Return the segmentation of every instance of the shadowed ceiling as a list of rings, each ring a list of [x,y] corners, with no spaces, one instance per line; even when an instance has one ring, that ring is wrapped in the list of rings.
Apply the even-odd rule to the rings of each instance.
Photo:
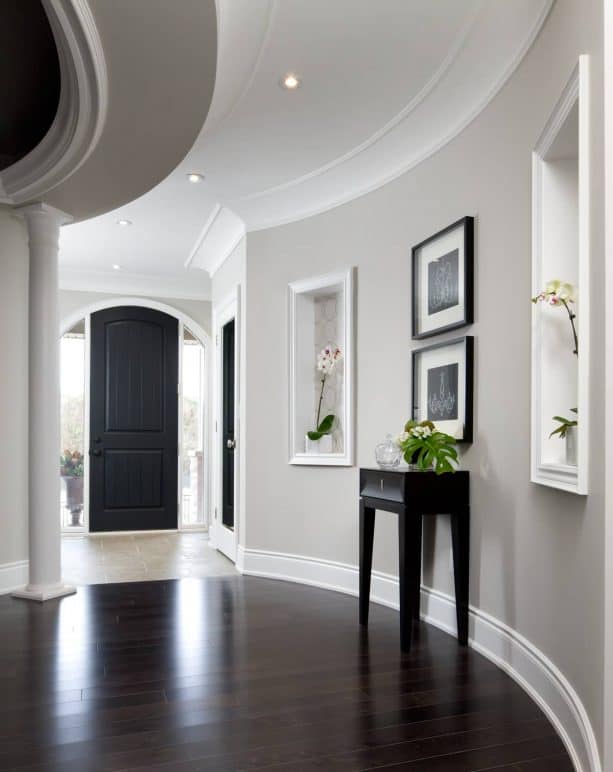
[[[40,0],[3,0],[0,4],[0,93],[2,97],[2,108],[0,112],[0,170],[6,168],[25,156],[42,140],[52,123],[56,114],[60,95],[60,70],[56,46],[48,20]]]

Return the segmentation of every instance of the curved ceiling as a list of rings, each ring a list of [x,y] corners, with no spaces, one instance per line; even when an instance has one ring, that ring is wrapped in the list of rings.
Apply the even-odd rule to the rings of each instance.
[[[194,146],[169,177],[145,196],[105,216],[64,229],[61,254],[65,269],[109,270],[111,261],[138,275],[174,276],[174,280],[193,286],[193,266],[213,272],[246,231],[269,227],[319,213],[367,192],[406,171],[450,140],[481,111],[512,73],[539,31],[554,0],[383,0],[227,0],[218,0],[219,39],[216,88],[207,120]],[[278,83],[286,72],[296,72],[302,83],[295,91],[284,90]],[[194,185],[185,180],[190,171],[207,175],[204,182]],[[132,228],[116,228],[117,219],[131,219]]]

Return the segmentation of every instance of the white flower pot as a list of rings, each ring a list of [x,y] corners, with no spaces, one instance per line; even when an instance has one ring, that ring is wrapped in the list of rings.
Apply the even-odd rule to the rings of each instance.
[[[577,427],[568,427],[565,440],[566,444],[566,464],[570,466],[577,466]]]
[[[305,451],[307,455],[324,455],[333,453],[332,442],[332,435],[328,434],[323,436],[318,440],[313,440],[309,439],[308,435],[305,435]]]

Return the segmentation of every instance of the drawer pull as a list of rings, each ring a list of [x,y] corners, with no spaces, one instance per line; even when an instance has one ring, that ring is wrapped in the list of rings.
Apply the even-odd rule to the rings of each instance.
[[[384,489],[384,480],[382,479],[380,479],[380,488],[382,492]]]

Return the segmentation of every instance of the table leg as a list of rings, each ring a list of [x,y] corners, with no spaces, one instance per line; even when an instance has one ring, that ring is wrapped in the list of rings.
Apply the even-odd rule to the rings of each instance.
[[[399,557],[399,594],[400,616],[400,647],[402,651],[409,651],[411,647],[412,620],[411,595],[412,582],[411,567],[411,540],[412,530],[411,526],[407,521],[407,511],[398,513]]]
[[[359,624],[366,626],[368,623],[370,590],[375,518],[375,510],[365,506],[362,500],[360,500],[359,551]]]
[[[418,514],[410,516],[411,534],[411,544],[410,565],[409,569],[411,573],[411,616],[413,620],[419,621],[420,617],[421,566],[422,564],[422,515]]]
[[[451,514],[451,525],[456,605],[456,612],[458,635],[459,644],[468,645],[469,595],[469,580],[470,512],[467,508]]]

